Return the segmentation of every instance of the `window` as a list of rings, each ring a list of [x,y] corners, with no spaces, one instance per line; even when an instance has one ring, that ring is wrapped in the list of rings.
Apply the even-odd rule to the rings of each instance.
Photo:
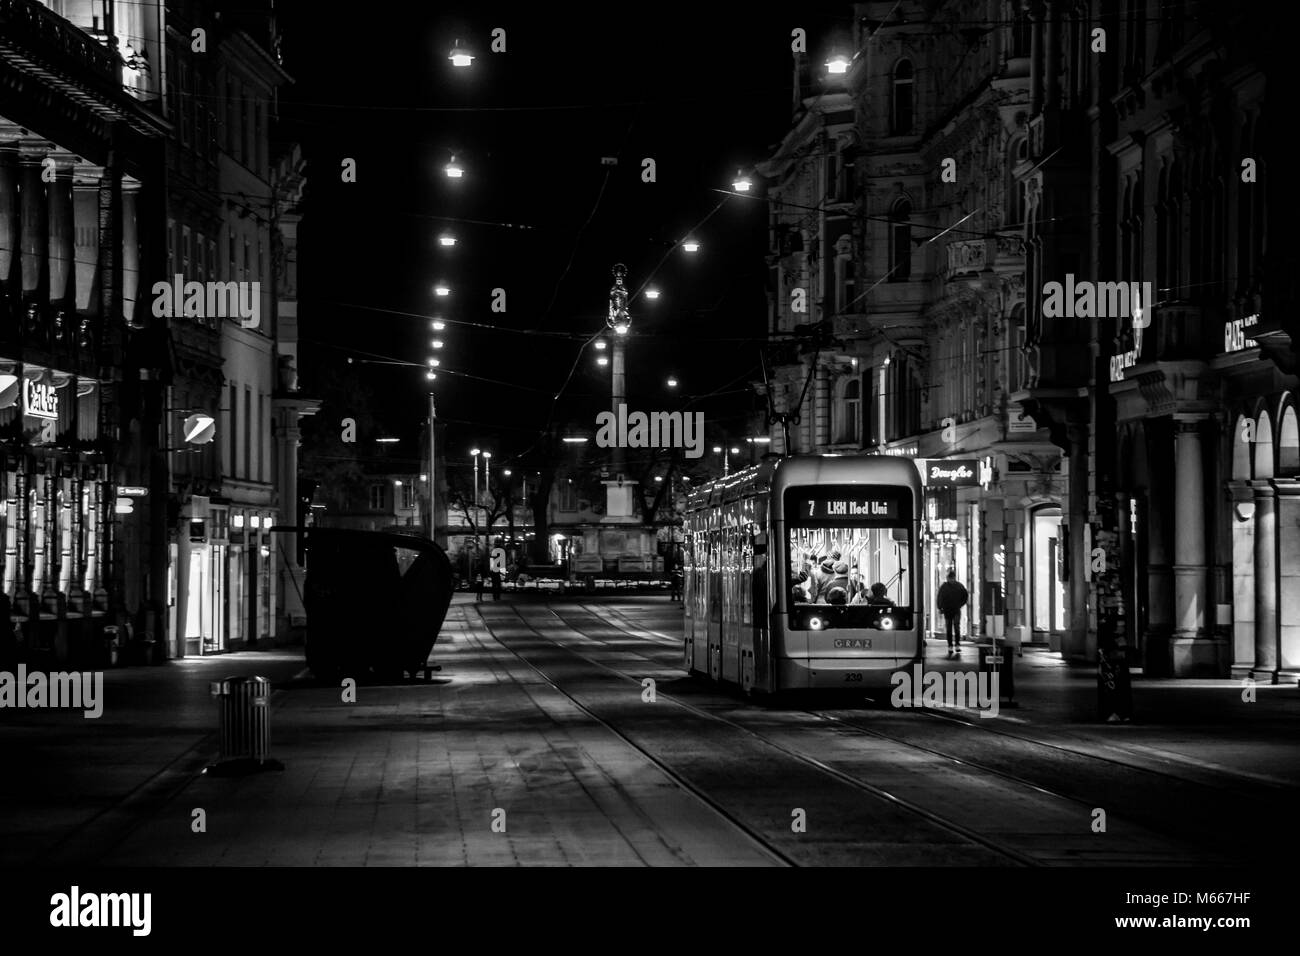
[[[413,510],[416,506],[416,488],[413,480],[408,480],[402,485],[401,506],[404,510]]]
[[[384,509],[385,505],[385,484],[381,483],[372,483],[368,489],[368,506],[371,511],[380,511]]]
[[[252,446],[251,442],[252,432],[252,404],[251,388],[245,386],[244,403],[244,440],[243,445],[244,461],[243,476],[246,480],[252,477]]]
[[[249,149],[250,145],[249,124],[249,98],[241,92],[240,103],[240,156],[242,162],[246,167],[249,163]]]
[[[910,224],[911,206],[909,200],[901,199],[895,203],[891,212],[890,270],[889,281],[894,282],[910,280],[911,252],[911,228]]]
[[[578,511],[578,502],[576,490],[571,479],[567,479],[559,483],[559,495],[558,510],[568,512],[574,512]]]
[[[1023,10],[1017,10],[1012,26],[1011,51],[1011,56],[1015,58],[1030,57],[1032,48],[1032,25],[1028,13]],[[1015,6],[1019,6],[1018,2]]]
[[[238,449],[237,438],[238,408],[238,385],[232,382],[229,386],[229,412],[227,426],[227,433],[229,437],[229,459],[227,465],[227,474],[233,477],[237,475],[237,453]]]
[[[250,281],[250,258],[251,244],[246,238],[243,243],[243,254],[242,267],[240,275],[241,280],[246,281]]]
[[[1017,226],[1025,223],[1027,214],[1025,187],[1014,175],[1015,167],[1026,160],[1028,151],[1027,138],[1022,136],[1010,144],[1009,151],[1007,197],[1005,226]]]
[[[1009,349],[1008,354],[1010,369],[1010,392],[1014,393],[1025,388],[1028,378],[1027,360],[1024,349],[1026,340],[1024,320],[1024,306],[1022,302],[1014,307],[1007,328]]]
[[[234,281],[236,276],[237,248],[235,234],[232,226],[228,230],[227,281]]]
[[[835,441],[839,443],[857,443],[860,435],[861,379],[856,375],[842,384],[836,418]]]
[[[913,118],[913,69],[909,61],[904,60],[897,65],[894,72],[891,123],[891,131],[893,135],[904,135],[912,132]]]
[[[266,468],[267,457],[266,450],[266,441],[269,431],[267,425],[265,401],[266,397],[265,393],[259,393],[258,400],[258,455],[257,478],[262,481],[267,481]]]
[[[189,226],[182,226],[181,271],[184,276],[186,281],[190,281],[193,277],[191,273],[192,253],[192,234]]]
[[[169,277],[174,274],[177,257],[176,252],[176,223],[174,219],[168,219],[167,230],[167,269]]]

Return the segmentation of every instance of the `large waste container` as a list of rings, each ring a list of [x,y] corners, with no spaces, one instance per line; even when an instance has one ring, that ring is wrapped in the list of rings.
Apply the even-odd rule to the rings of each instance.
[[[451,601],[453,584],[451,564],[444,550],[428,538],[393,533],[311,527],[304,532],[307,570],[303,594],[307,615],[305,644],[307,664],[318,678],[331,682],[345,677],[390,679],[421,671],[429,678],[428,657],[439,633]]]

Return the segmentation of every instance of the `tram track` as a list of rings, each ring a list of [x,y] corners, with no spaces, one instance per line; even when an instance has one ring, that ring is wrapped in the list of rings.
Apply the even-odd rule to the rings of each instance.
[[[1261,795],[1244,788],[1242,778],[1216,770],[1215,778],[1228,776],[1229,780],[1185,776],[1062,743],[1014,732],[1004,727],[997,727],[982,719],[978,722],[956,714],[930,708],[921,708],[916,712],[928,719],[976,730],[1012,741],[1091,761],[1103,762],[1125,772],[1137,772],[1167,780],[1176,784],[1208,788],[1248,799],[1256,799]],[[640,626],[615,607],[584,605],[584,609],[598,617],[617,618],[620,626],[631,632],[636,631],[653,634],[661,641],[670,636]],[[1286,783],[1269,779],[1250,779],[1251,785],[1292,800],[1298,788]],[[883,733],[873,728],[867,728],[854,724],[865,731],[923,749],[928,748]],[[816,716],[823,716],[834,707],[803,711]],[[989,767],[980,768],[1015,780],[1014,775]],[[931,750],[936,754],[949,757],[960,762],[968,762],[964,758]],[[863,698],[874,703],[879,703],[867,693]],[[1040,785],[1027,781],[1028,785],[1042,789]],[[836,715],[829,718],[844,720]],[[982,766],[971,761],[971,766]]]
[[[657,699],[670,703],[700,720],[726,727],[757,742],[768,751],[774,751],[823,777],[828,777],[860,794],[866,794],[879,802],[979,847],[1012,865],[1041,866],[1041,861],[880,787],[791,748],[752,728],[684,701],[680,697],[660,692]],[[793,865],[800,865],[754,827],[746,823],[684,774],[679,772],[641,743],[606,720],[563,687],[498,633],[499,622],[485,619],[485,623],[499,643],[535,671],[554,688],[652,762],[676,782],[768,848],[775,855]],[[620,680],[640,686],[640,677],[625,673],[610,665],[548,636],[522,613],[511,607],[515,617],[535,638]],[[586,634],[549,606],[540,611],[550,615],[567,628],[591,640],[606,643]]]
[[[832,708],[800,708],[786,713],[804,715],[848,730],[853,733],[871,737],[910,751],[921,753],[967,771],[988,776],[1054,801],[1075,806],[1086,818],[1098,805],[1098,801],[1064,791],[986,762],[925,745],[869,726]],[[1202,786],[1200,782],[1066,747],[1060,747],[1010,733],[1003,733],[960,718],[923,710],[924,715],[975,730],[992,733],[1027,748],[1052,749],[1075,760],[1094,760],[1106,762],[1125,773],[1144,771],[1186,789]],[[656,646],[662,646],[668,635],[641,626],[616,609],[603,606],[584,605],[574,610],[590,616],[623,634],[649,633],[657,636]],[[1204,836],[1202,831],[1192,834],[1176,827],[1158,826],[1159,821],[1125,818],[1127,822],[1153,834],[1175,841],[1185,841],[1192,835]],[[609,645],[607,641],[585,630],[571,618],[548,608],[571,629],[598,643]],[[1240,850],[1239,845],[1224,836],[1229,845],[1220,849],[1225,852]],[[660,667],[665,663],[656,656],[642,655],[644,659]],[[1104,805],[1123,806],[1115,801],[1106,801]],[[1212,862],[1231,863],[1230,858]],[[1250,797],[1251,795],[1233,791],[1236,795]],[[730,719],[711,714],[718,719]]]

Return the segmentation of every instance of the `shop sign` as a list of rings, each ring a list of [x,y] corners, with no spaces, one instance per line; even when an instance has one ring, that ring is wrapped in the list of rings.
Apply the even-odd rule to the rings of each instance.
[[[934,487],[955,487],[974,486],[979,484],[979,463],[975,460],[931,459],[925,461],[925,484]]]
[[[1253,314],[1242,318],[1225,322],[1224,327],[1224,353],[1232,353],[1259,346],[1257,341],[1246,336],[1246,330],[1256,325],[1259,318],[1259,314]]]
[[[25,380],[23,414],[33,417],[55,420],[58,418],[58,400],[57,391],[52,385],[29,380]]]
[[[1008,406],[1008,433],[1012,434],[1037,432],[1039,427],[1036,421],[1025,413],[1022,407],[1018,404],[1013,403]]]

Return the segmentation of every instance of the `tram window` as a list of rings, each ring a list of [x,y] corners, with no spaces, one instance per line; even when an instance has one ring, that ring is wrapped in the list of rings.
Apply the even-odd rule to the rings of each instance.
[[[912,585],[909,566],[910,533],[908,527],[794,527],[789,530],[789,593],[794,604],[886,605],[901,608],[911,607]]]

